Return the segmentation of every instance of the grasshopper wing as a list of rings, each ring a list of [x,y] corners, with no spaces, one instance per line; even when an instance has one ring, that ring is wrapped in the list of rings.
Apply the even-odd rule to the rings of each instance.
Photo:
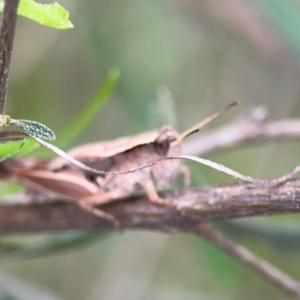
[[[167,130],[174,132],[174,135],[178,135],[176,131],[173,127],[169,126],[165,126],[157,130],[148,132],[133,136],[125,137],[110,141],[106,141],[88,144],[74,148],[67,153],[74,158],[91,167],[96,168],[100,170],[107,171],[111,169],[114,165],[114,159],[113,157],[121,153],[123,153],[132,149],[146,144],[153,143],[161,134],[163,132]],[[48,169],[53,170],[58,170],[71,166],[64,158],[59,157],[52,160],[48,163]]]

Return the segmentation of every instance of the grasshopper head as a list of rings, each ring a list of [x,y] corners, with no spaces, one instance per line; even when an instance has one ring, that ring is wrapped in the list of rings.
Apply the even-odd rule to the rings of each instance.
[[[158,136],[153,144],[155,153],[157,158],[160,158],[170,156],[176,156],[181,155],[181,144],[184,139],[190,135],[200,130],[202,127],[230,109],[237,105],[237,103],[233,102],[219,111],[188,129],[179,135],[177,131],[173,128],[169,126],[162,127],[158,132]],[[166,160],[156,164],[152,168],[152,172],[153,176],[157,179],[158,183],[163,186],[168,186],[175,178],[180,170],[181,163],[180,160],[174,159],[170,160]]]
[[[157,158],[162,158],[164,157],[180,155],[181,153],[181,145],[177,142],[179,135],[177,131],[173,127],[169,126],[165,126],[160,129],[157,137],[153,144],[154,151]],[[169,186],[171,182],[175,179],[178,173],[182,161],[174,159],[175,160],[168,160],[162,161],[154,165],[151,169],[153,175],[157,181],[161,186]]]

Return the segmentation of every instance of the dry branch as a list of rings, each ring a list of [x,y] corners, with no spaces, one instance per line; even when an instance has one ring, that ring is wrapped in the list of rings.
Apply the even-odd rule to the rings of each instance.
[[[206,221],[254,216],[293,213],[300,212],[300,179],[295,179],[276,187],[260,187],[248,184],[234,184],[212,187],[207,187],[162,193],[162,196],[180,205],[184,214],[165,206],[153,204],[144,196],[133,197],[129,199],[101,206],[103,210],[116,216],[121,222],[124,229],[135,228],[141,229],[166,230],[174,226],[183,230],[192,230],[195,224],[200,221]],[[113,228],[111,224],[90,214],[83,211],[75,205],[61,202],[44,204],[1,204],[0,209],[0,233],[40,232],[57,230]]]
[[[300,136],[300,119],[287,119],[279,121],[267,121],[267,110],[263,107],[257,107],[248,111],[248,114],[243,114],[229,124],[220,128],[209,131],[204,134],[198,134],[191,138],[183,144],[183,153],[191,155],[202,155],[218,151],[222,151],[242,146],[246,144],[260,143],[270,143],[275,141],[299,138]]]

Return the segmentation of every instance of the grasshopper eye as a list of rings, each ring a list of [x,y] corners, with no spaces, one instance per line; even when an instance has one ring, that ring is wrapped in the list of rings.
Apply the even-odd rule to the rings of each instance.
[[[154,148],[156,153],[161,156],[165,156],[168,152],[170,147],[170,143],[169,139],[164,136],[159,136],[154,142]]]

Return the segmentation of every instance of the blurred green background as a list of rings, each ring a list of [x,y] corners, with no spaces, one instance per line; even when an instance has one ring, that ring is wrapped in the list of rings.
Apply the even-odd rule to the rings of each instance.
[[[158,127],[165,123],[172,123],[180,132],[234,100],[239,102],[239,107],[210,124],[209,129],[225,124],[249,108],[263,105],[269,109],[269,119],[300,118],[300,0],[218,0],[138,1],[95,0],[81,1],[60,0],[59,3],[69,10],[74,29],[60,32],[20,17],[18,21],[6,107],[6,113],[14,117],[35,120],[46,124],[59,135],[94,96],[104,80],[109,68],[114,65],[120,68],[121,76],[113,95],[86,130],[72,145],[130,135]],[[90,246],[62,254],[3,264],[0,276],[0,288],[3,292],[3,299],[129,299],[290,299],[276,289],[210,245],[196,237],[180,234],[169,235],[142,231],[109,234]],[[299,280],[299,218],[295,215],[241,220],[232,224],[217,223],[232,237]],[[274,178],[284,174],[299,164],[299,142],[255,145],[211,155],[207,157],[245,174],[258,178]],[[209,185],[233,181],[230,177],[196,164],[193,168],[193,186]],[[50,237],[46,235],[34,238],[21,236],[22,240],[35,242]]]

